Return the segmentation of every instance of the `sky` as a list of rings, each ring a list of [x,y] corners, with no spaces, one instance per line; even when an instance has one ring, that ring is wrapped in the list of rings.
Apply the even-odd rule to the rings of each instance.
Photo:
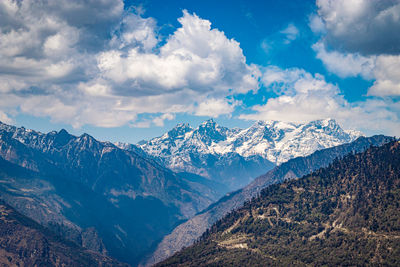
[[[210,118],[227,127],[247,127],[257,120],[273,120],[301,122],[333,117],[344,129],[360,130],[367,135],[377,134],[398,135],[400,126],[400,0],[318,0],[268,1],[220,0],[216,1],[104,0],[71,1],[51,0],[0,0],[0,121],[44,132],[63,128],[76,135],[86,132],[101,140],[136,143],[141,140],[159,136],[181,122],[195,126]]]

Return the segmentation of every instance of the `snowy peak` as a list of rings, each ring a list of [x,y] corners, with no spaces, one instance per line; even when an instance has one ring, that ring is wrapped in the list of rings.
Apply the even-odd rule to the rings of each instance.
[[[280,164],[292,158],[300,156],[306,156],[317,150],[334,146],[350,142],[363,134],[359,132],[343,130],[337,122],[333,119],[326,119],[313,121],[306,123],[295,123],[276,121],[257,121],[247,129],[230,129],[218,125],[214,120],[210,119],[202,123],[194,130],[186,124],[179,124],[167,134],[168,140],[163,136],[143,143],[139,146],[146,152],[154,156],[164,158],[169,168],[182,170],[185,169],[185,164],[190,164],[190,160],[189,156],[194,154],[201,155],[209,154],[216,155],[223,155],[229,153],[236,153],[246,158],[253,156],[260,156],[276,164]],[[179,162],[179,165],[173,165]]]
[[[107,143],[98,141],[93,137],[85,133],[78,137],[68,133],[64,128],[59,131],[52,131],[48,133],[43,133],[22,127],[11,126],[0,122],[0,131],[8,132],[6,133],[12,136],[11,138],[15,139],[31,148],[37,149],[41,151],[46,152],[63,149],[68,145],[68,149],[78,150],[80,151],[89,150],[93,151],[102,148]]]
[[[182,137],[188,132],[192,131],[193,129],[194,128],[190,127],[188,123],[181,123],[179,124],[178,124],[172,129],[167,133],[168,138],[172,139]]]
[[[235,151],[244,156],[260,155],[277,164],[280,164],[292,158],[300,156],[306,156],[317,150],[334,146],[350,142],[362,135],[360,132],[350,131],[344,131],[334,119],[326,119],[324,120],[318,120],[303,124],[299,123],[293,123],[274,121],[258,121],[240,134],[241,138],[236,140],[235,147]]]
[[[316,131],[334,134],[341,134],[344,132],[343,130],[338,124],[335,120],[331,119],[327,119],[325,120],[321,120],[313,121],[309,123],[304,126],[304,129],[310,129]]]
[[[193,133],[192,137],[197,139],[201,142],[208,146],[209,146],[214,142],[218,142],[226,140],[229,129],[224,127],[219,126],[213,119],[211,119],[206,121],[199,125],[199,127],[193,131]]]

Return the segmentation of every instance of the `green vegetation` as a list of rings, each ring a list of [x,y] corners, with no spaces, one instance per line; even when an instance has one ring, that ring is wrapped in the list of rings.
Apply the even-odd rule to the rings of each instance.
[[[378,148],[373,147],[363,153],[347,156],[341,160],[337,160],[328,167],[317,171],[300,179],[288,181],[281,184],[269,186],[261,192],[260,196],[248,202],[241,208],[229,214],[215,224],[193,245],[185,249],[157,266],[279,266],[300,265],[323,266],[349,265],[354,266],[400,266],[400,143],[395,141]]]

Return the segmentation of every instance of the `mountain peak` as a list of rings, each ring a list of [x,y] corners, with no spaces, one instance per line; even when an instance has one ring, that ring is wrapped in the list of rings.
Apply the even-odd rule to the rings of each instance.
[[[325,118],[327,119],[323,119],[312,121],[311,120],[310,124],[316,124],[320,125],[324,127],[329,127],[327,126],[333,127],[331,126],[336,126],[340,127],[336,120],[331,118]]]
[[[175,137],[181,136],[188,132],[192,131],[194,129],[187,123],[178,123],[174,128],[169,131],[168,132],[167,134],[169,138],[177,138]]]
[[[87,133],[83,133],[80,137],[79,135],[79,139],[84,140],[95,140],[94,137],[93,137]]]
[[[202,123],[204,124],[205,123],[215,123],[214,119],[212,118],[210,118],[206,120]]]
[[[212,142],[217,142],[226,140],[227,136],[226,135],[229,130],[228,128],[222,127],[217,124],[213,119],[209,119],[200,124],[198,128],[194,131],[196,136],[204,143],[208,146],[212,144]]]
[[[57,147],[66,145],[69,141],[75,138],[74,136],[68,133],[65,129],[61,129],[60,131],[55,133],[55,138],[54,140],[55,144]]]
[[[211,119],[206,120],[202,122],[199,126],[199,128],[203,128],[205,127],[209,128],[212,127],[214,128],[219,125],[211,118]]]
[[[178,123],[174,128],[169,131],[173,131],[172,130],[178,131],[182,131],[186,132],[194,129],[188,124],[190,123]]]
[[[68,134],[69,135],[68,131],[64,129],[62,129],[57,133],[60,135],[67,135]]]
[[[161,138],[155,138],[148,142],[140,144],[141,148],[151,154],[167,158],[173,164],[178,164],[175,162],[186,160],[187,154],[194,152],[206,154],[217,154],[222,155],[228,153],[237,153],[244,157],[249,157],[257,155],[274,163],[279,164],[295,157],[308,155],[319,149],[326,148],[350,142],[363,134],[353,131],[344,131],[337,122],[333,118],[328,118],[304,123],[299,123],[271,120],[264,120],[256,121],[253,125],[246,129],[233,130],[219,125],[212,118],[203,122],[195,129],[189,128],[188,124],[179,124],[166,135]],[[175,142],[179,134],[181,142]],[[189,131],[193,134],[181,134]],[[170,168],[174,169],[175,165],[171,165]],[[164,148],[169,145],[168,149]],[[162,151],[166,151],[164,155]]]
[[[190,127],[189,123],[179,123],[173,128],[183,128]]]

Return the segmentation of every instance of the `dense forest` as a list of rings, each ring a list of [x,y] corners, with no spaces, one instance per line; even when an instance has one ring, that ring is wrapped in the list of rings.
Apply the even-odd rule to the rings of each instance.
[[[232,212],[216,223],[193,245],[178,253],[156,266],[237,266],[296,265],[329,266],[340,265],[363,266],[367,265],[400,266],[400,145],[398,141],[394,141],[380,147],[373,147],[362,153],[349,155],[335,161],[329,166],[298,179],[267,187],[255,198],[248,202],[241,208]]]

